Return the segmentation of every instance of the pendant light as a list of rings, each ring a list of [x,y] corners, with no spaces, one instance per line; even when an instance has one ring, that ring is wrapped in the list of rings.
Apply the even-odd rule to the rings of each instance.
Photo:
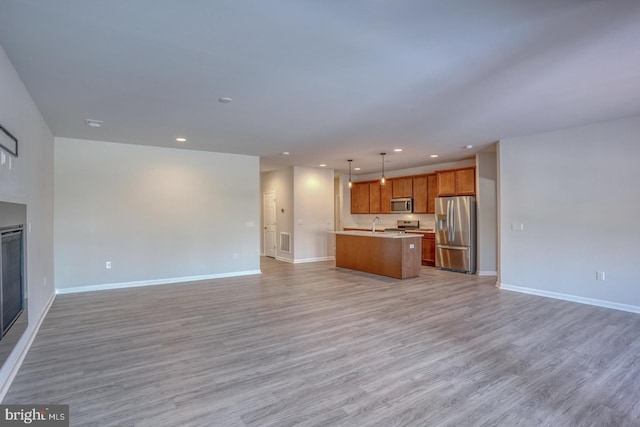
[[[352,171],[351,173],[352,161],[354,160],[350,159],[346,161],[350,162],[349,163],[349,179],[348,184],[349,188],[352,188]]]
[[[381,179],[380,181],[381,185],[385,185],[384,167],[384,161],[386,153],[384,152],[380,153],[380,154],[382,158],[382,172]]]

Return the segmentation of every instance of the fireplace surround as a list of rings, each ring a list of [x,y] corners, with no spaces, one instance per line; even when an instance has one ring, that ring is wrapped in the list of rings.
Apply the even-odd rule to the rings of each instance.
[[[0,202],[0,239],[1,243],[0,256],[0,364],[4,363],[28,326],[27,304],[26,269],[27,255],[25,230],[27,205],[7,202]]]

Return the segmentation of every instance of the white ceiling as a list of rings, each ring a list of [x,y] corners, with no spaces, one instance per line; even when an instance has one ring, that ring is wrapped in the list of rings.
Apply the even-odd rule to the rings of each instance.
[[[218,0],[0,0],[0,41],[55,136],[174,147],[178,136],[189,138],[185,148],[261,156],[263,171],[278,165],[317,166],[321,163],[343,171],[349,158],[366,173],[380,168],[380,152],[386,151],[389,170],[463,158],[499,139],[640,114],[640,0],[549,0]],[[87,118],[103,120],[103,127],[95,130],[84,125]],[[231,104],[218,103],[220,97],[234,98]],[[401,153],[391,151],[398,146],[405,150]],[[473,150],[460,149],[471,143]]]

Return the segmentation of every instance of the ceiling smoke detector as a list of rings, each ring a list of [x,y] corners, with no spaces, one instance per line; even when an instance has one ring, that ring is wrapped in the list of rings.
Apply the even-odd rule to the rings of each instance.
[[[91,119],[86,119],[85,121],[86,125],[92,128],[99,128],[101,127],[103,122],[99,120]]]
[[[217,100],[221,103],[230,103],[232,102],[232,98],[226,97],[222,97]]]

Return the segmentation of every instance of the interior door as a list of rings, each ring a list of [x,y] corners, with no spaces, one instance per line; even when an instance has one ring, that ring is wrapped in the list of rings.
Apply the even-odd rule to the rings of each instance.
[[[275,192],[265,192],[263,195],[263,228],[264,236],[263,240],[264,244],[264,255],[269,257],[276,258],[276,196]]]

